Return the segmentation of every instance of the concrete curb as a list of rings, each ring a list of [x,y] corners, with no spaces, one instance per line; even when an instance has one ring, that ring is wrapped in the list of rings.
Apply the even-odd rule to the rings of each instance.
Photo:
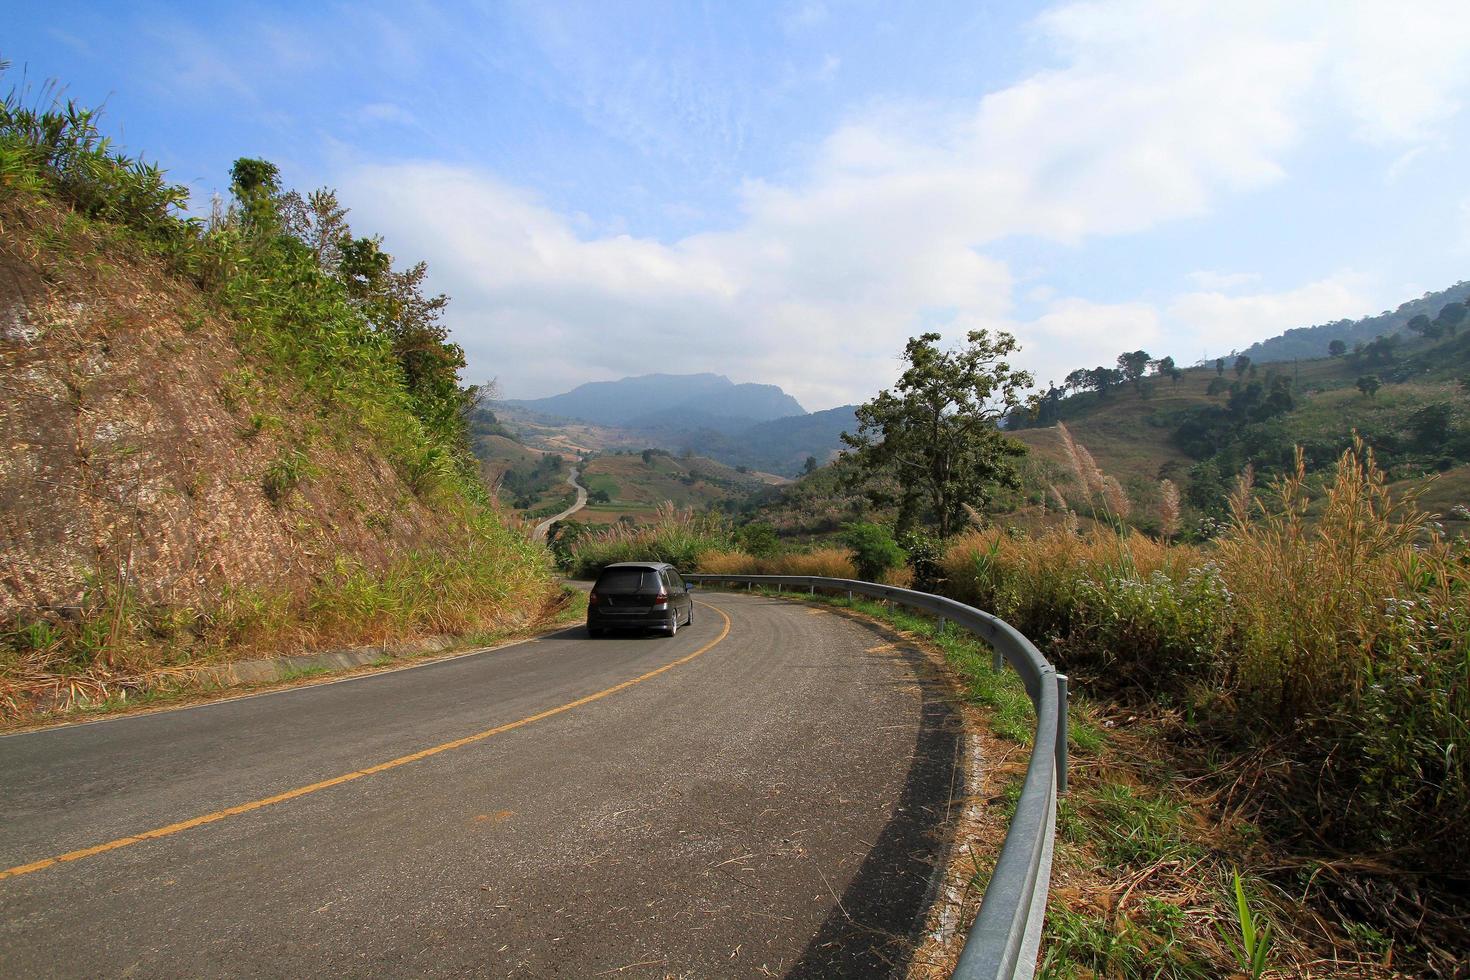
[[[496,649],[566,629],[576,623],[557,623],[558,611],[548,616],[521,618],[506,624],[510,629],[489,642],[475,641],[464,635],[430,635],[394,643],[363,646],[165,670],[140,677],[126,687],[131,692],[143,692],[168,681],[181,687],[184,693],[203,696],[202,704],[255,694],[259,686],[292,680],[304,673],[324,673],[313,680],[330,681],[330,674],[375,665],[394,670],[434,662],[436,655],[458,656]],[[194,703],[131,708],[94,714],[73,712],[74,705],[63,705],[55,694],[36,700],[21,717],[0,726],[0,737],[59,727],[100,722],[144,712],[174,710]]]
[[[354,668],[392,659],[443,652],[462,645],[468,649],[474,647],[462,638],[449,636],[430,636],[403,643],[358,647],[289,656],[241,661],[202,668],[191,673],[190,681],[202,685],[232,686],[242,684],[267,683],[288,678],[293,674],[318,668],[333,670]]]

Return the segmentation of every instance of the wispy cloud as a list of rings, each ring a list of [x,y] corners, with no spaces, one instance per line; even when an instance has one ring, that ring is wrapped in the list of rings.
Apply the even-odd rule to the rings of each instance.
[[[1260,274],[1244,272],[1229,273],[1210,270],[1198,270],[1190,273],[1188,277],[1191,283],[1203,290],[1225,292],[1260,281]]]
[[[1368,48],[1400,45],[1383,34],[1416,29],[1387,17],[1359,18],[1346,28],[1332,15],[1337,5],[1217,4],[1120,0],[1062,5],[1039,18],[1034,27],[1056,62],[967,105],[884,104],[863,111],[823,139],[798,174],[782,181],[749,179],[740,186],[741,220],[729,230],[693,234],[671,243],[619,234],[587,239],[537,197],[482,170],[425,163],[360,168],[345,180],[359,213],[432,261],[439,284],[457,297],[455,323],[479,374],[503,374],[511,394],[537,394],[586,379],[646,369],[648,350],[663,351],[670,371],[720,366],[740,376],[777,382],[817,407],[857,399],[890,382],[902,341],[936,309],[949,310],[948,333],[984,326],[1015,330],[1028,347],[1023,360],[1044,378],[1136,345],[1190,359],[1207,350],[1240,346],[1288,327],[1366,312],[1374,300],[1364,282],[1344,273],[1281,289],[1242,295],[1249,273],[1195,272],[1192,290],[1164,300],[1104,303],[1043,293],[1041,314],[1026,321],[1014,317],[1011,269],[987,252],[1003,241],[1025,236],[1069,245],[1138,234],[1216,210],[1221,203],[1286,181],[1296,151],[1331,118],[1353,118],[1363,140],[1409,146],[1463,97],[1467,79],[1456,71],[1436,72],[1406,95],[1406,120],[1388,125],[1375,86],[1398,84],[1398,70]],[[676,58],[665,64],[563,66],[584,89],[589,109],[642,140],[738,140],[733,102],[709,89],[718,76]],[[550,48],[586,50],[564,18],[544,32]],[[1470,63],[1470,39],[1451,32],[1439,57]]]
[[[72,33],[54,27],[47,30],[47,35],[81,55],[90,57],[93,53],[93,48],[86,40]]]
[[[417,121],[415,116],[402,106],[389,102],[373,102],[361,106],[352,114],[358,121],[368,123],[387,123],[403,125],[414,125]]]

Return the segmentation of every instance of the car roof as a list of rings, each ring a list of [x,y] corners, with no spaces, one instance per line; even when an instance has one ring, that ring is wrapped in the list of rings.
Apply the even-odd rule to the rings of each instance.
[[[620,562],[610,564],[604,567],[603,571],[619,568],[655,569],[672,568],[671,564],[664,562]]]

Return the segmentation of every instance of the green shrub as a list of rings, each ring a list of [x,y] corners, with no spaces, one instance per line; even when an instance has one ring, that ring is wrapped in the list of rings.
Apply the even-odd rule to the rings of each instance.
[[[847,525],[842,540],[851,549],[859,578],[868,581],[879,581],[889,570],[900,567],[905,561],[905,554],[886,527],[868,522],[858,522]]]
[[[262,488],[272,503],[279,504],[308,476],[310,465],[305,455],[298,450],[283,454],[272,461],[267,468],[262,480]]]
[[[570,546],[569,566],[573,575],[593,578],[603,567],[614,562],[643,560],[666,561],[688,571],[697,567],[701,554],[729,549],[734,545],[734,535],[726,519],[717,514],[699,514],[687,509],[682,510],[667,502],[657,509],[650,524],[639,526],[616,524],[584,534]]]
[[[752,522],[741,527],[737,535],[738,546],[745,552],[758,558],[768,558],[775,554],[779,547],[779,542],[776,530],[772,525],[762,522]]]

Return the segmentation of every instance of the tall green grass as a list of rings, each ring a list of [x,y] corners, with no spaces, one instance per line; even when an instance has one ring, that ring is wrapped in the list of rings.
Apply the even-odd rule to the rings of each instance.
[[[571,546],[569,563],[571,574],[582,577],[593,577],[606,565],[622,561],[645,560],[666,561],[686,570],[694,570],[702,553],[734,548],[734,534],[728,520],[719,515],[678,508],[666,501],[657,508],[650,522],[643,525],[616,524],[584,534]]]
[[[1394,502],[1370,453],[1359,446],[1343,454],[1320,502],[1309,501],[1304,466],[1259,494],[1244,480],[1234,499],[1232,523],[1212,547],[1170,546],[1134,533],[1100,529],[1084,536],[1062,527],[1031,538],[979,531],[954,542],[944,560],[949,593],[996,613],[1036,640],[1048,656],[1094,689],[1142,692],[1178,705],[1204,730],[1234,746],[1236,754],[1261,753],[1253,800],[1265,821],[1303,839],[1325,840],[1336,848],[1383,855],[1396,865],[1470,875],[1470,854],[1455,843],[1470,812],[1470,772],[1463,749],[1470,737],[1470,554],[1463,543],[1446,541],[1412,502]]]

